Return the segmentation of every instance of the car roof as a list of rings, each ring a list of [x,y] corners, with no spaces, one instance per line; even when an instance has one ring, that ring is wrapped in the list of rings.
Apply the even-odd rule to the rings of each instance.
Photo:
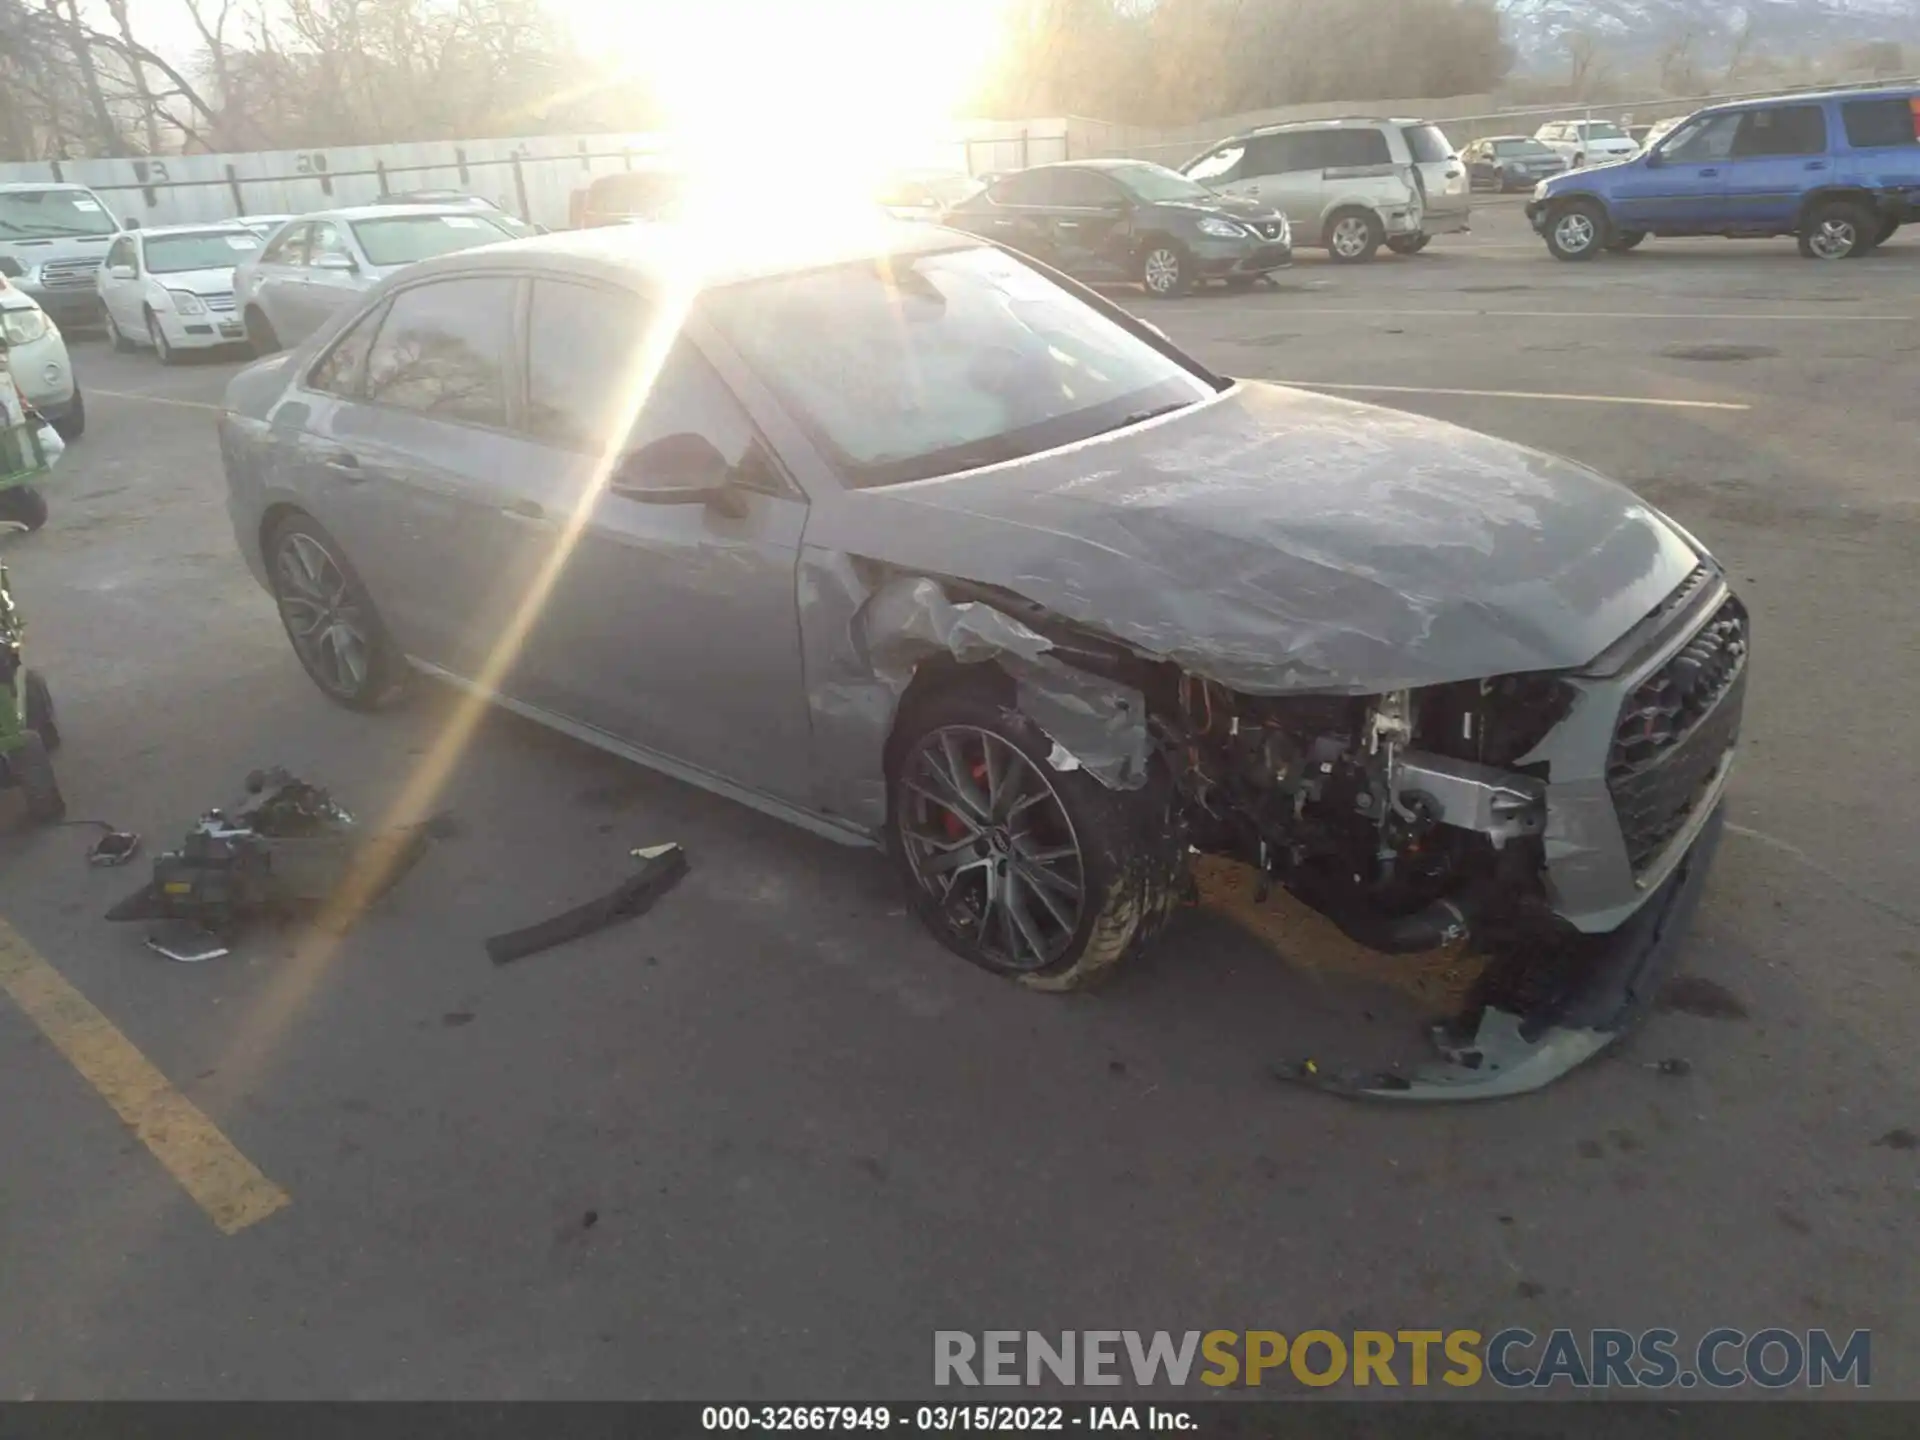
[[[1256,127],[1233,138],[1243,138],[1285,131],[1293,131],[1318,127],[1338,128],[1350,125],[1377,125],[1419,123],[1430,122],[1397,121],[1377,116],[1354,115],[1350,116],[1323,117],[1270,124]]]
[[[1151,160],[1122,157],[1106,157],[1050,162],[1029,166],[1026,170],[1045,170],[1069,168],[1099,170],[1109,170],[1147,166],[1166,168]],[[1024,173],[1019,170],[1010,173]]]
[[[89,186],[72,182],[48,181],[0,182],[0,193],[63,191],[71,191],[92,194]]]
[[[221,220],[196,223],[181,223],[163,226],[143,227],[124,233],[143,239],[191,233],[252,233],[238,220]]]
[[[1511,134],[1501,134],[1481,137],[1477,143],[1507,141],[1529,141],[1535,139],[1533,135]]]
[[[711,227],[661,223],[603,226],[506,241],[417,262],[405,272],[411,276],[483,269],[509,261],[537,269],[619,280],[640,278],[654,285],[672,285],[692,267],[697,267],[707,288],[885,257],[985,246],[976,237],[920,222],[899,221],[862,213],[853,225],[824,225],[810,230],[803,221],[766,230],[737,226]]]
[[[289,218],[304,221],[340,221],[351,222],[364,219],[390,219],[411,216],[425,217],[440,216],[456,216],[464,218],[485,218],[474,214],[472,206],[455,204],[370,204],[302,214]]]
[[[1910,84],[1902,86],[1880,86],[1868,88],[1848,88],[1784,92],[1762,97],[1756,97],[1705,107],[1693,114],[1736,112],[1785,104],[1890,100],[1909,100],[1920,97],[1920,88]]]

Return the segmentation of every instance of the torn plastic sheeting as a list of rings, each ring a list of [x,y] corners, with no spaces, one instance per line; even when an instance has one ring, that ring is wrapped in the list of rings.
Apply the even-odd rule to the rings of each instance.
[[[1053,642],[1016,619],[980,601],[953,602],[936,581],[922,577],[887,581],[862,608],[856,622],[873,671],[899,694],[905,692],[919,660],[944,652],[963,664],[996,661],[1016,682],[1016,708],[1055,744],[1050,761],[1056,769],[1081,768],[1111,789],[1136,789],[1145,784],[1149,747],[1144,696],[1133,688],[1071,667],[1049,654]]]

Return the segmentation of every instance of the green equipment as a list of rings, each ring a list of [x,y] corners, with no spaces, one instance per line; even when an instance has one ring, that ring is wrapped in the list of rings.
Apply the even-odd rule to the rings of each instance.
[[[50,759],[60,742],[50,691],[43,677],[25,666],[22,646],[24,626],[13,599],[5,566],[0,563],[0,784],[21,789],[30,819],[42,823],[61,820],[66,808]]]

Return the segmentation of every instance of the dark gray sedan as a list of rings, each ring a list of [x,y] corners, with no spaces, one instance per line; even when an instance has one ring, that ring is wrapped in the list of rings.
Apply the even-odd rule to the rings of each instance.
[[[1620,487],[1565,461],[1420,417],[1214,375],[1104,298],[1013,252],[933,226],[888,223],[856,238],[737,233],[690,248],[672,227],[600,228],[425,261],[390,279],[296,352],[257,364],[232,381],[220,430],[236,537],[313,681],[339,704],[370,709],[424,670],[585,741],[852,845],[884,845],[932,932],[964,958],[1043,990],[1082,985],[1135,952],[1181,902],[1195,851],[1243,859],[1376,949],[1412,952],[1465,941],[1490,956],[1485,982],[1432,1074],[1383,1080],[1315,1075],[1344,1088],[1407,1098],[1526,1089],[1607,1044],[1670,957],[1711,858],[1745,694],[1747,617],[1712,558],[1690,536]]]

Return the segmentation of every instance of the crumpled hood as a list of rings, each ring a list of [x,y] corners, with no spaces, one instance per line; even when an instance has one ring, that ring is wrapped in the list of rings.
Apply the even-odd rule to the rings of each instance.
[[[1573,463],[1431,419],[1271,385],[1244,383],[1212,403],[1037,458],[951,477],[853,493],[817,512],[807,540],[909,569],[993,585],[1243,692],[1330,691],[1364,693],[1586,664],[1654,608],[1700,562],[1691,545],[1631,492]]]
[[[1281,218],[1281,212],[1277,207],[1245,197],[1219,193],[1208,197],[1186,201],[1166,201],[1156,202],[1155,208],[1188,212],[1198,215],[1219,215],[1242,220],[1275,220]]]

